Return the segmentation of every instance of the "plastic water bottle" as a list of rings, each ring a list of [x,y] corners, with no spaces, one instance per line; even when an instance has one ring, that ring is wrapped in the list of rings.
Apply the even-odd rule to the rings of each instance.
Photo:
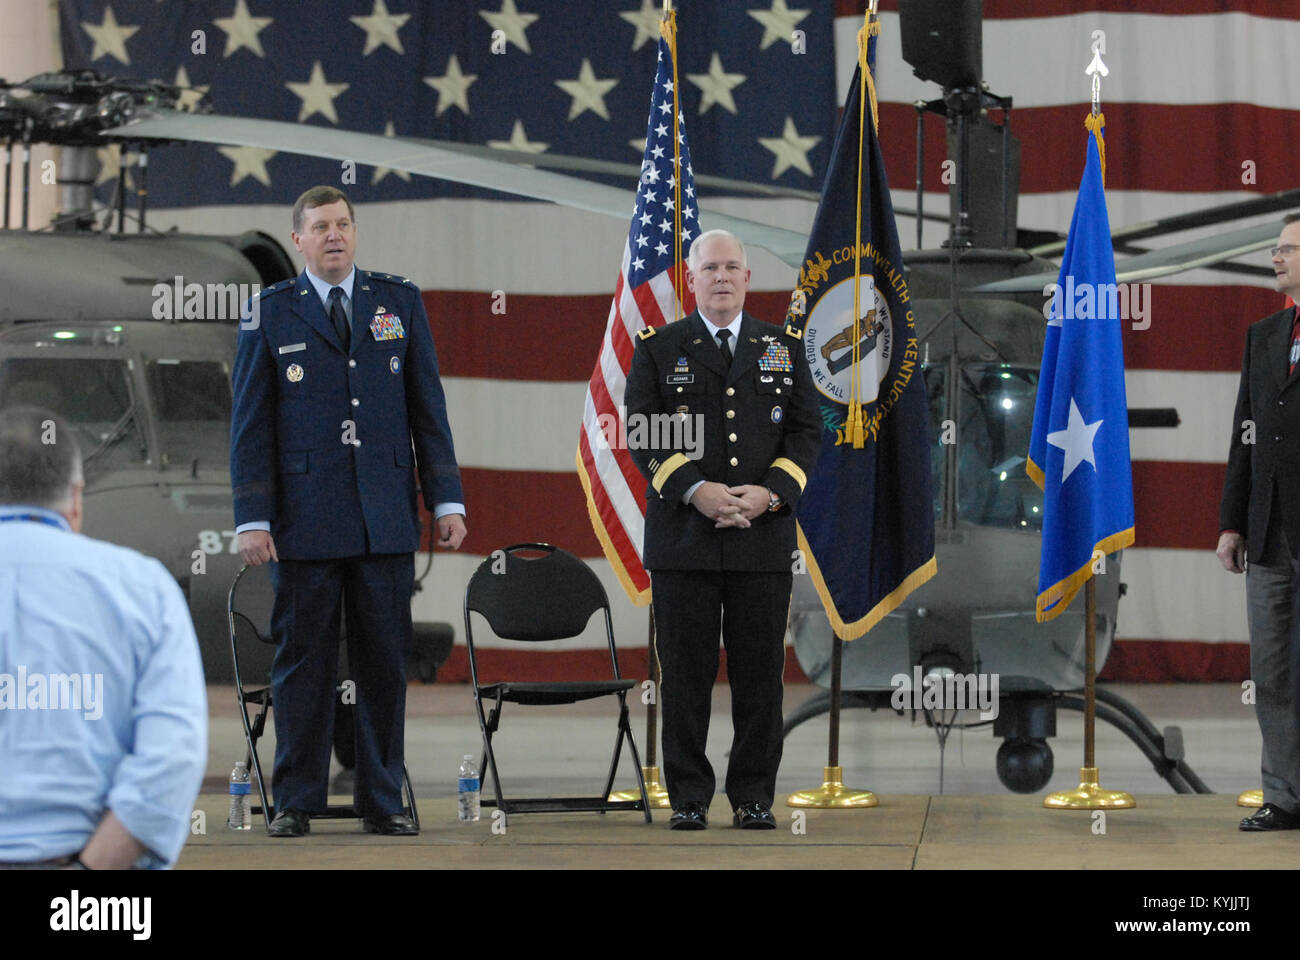
[[[473,755],[465,755],[460,765],[458,773],[458,815],[460,821],[478,821],[480,817],[480,777]]]
[[[227,826],[233,830],[247,830],[251,828],[251,814],[249,804],[249,796],[251,783],[246,761],[237,761],[229,779],[230,809]]]

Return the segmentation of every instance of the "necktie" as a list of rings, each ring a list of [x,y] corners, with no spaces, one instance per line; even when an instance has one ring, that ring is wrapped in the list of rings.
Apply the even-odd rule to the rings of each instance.
[[[329,313],[330,319],[338,334],[345,352],[350,352],[350,328],[341,302],[343,294],[341,287],[332,287],[329,293]]]
[[[1296,317],[1293,322],[1292,335],[1292,341],[1289,356],[1289,375],[1294,375],[1298,361],[1300,361],[1300,309],[1298,309]]]
[[[717,334],[724,365],[729,370],[733,360],[733,354],[729,344],[731,333],[728,329],[720,329]]]

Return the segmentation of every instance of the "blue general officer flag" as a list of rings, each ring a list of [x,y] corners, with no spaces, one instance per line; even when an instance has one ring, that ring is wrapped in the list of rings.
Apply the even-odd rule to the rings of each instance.
[[[1098,122],[1088,140],[1088,153],[1047,328],[1026,472],[1045,492],[1045,507],[1036,618],[1041,622],[1054,618],[1066,609],[1079,588],[1092,576],[1094,551],[1109,553],[1133,544],[1135,538],[1128,424],[1120,318],[1111,237],[1104,196],[1101,128]]]
[[[863,635],[936,572],[926,396],[917,347],[917,337],[883,162],[871,113],[866,112],[861,88],[871,81],[860,60],[833,147],[831,163],[787,320],[787,329],[802,337],[824,424],[820,457],[806,484],[798,509],[800,547],[835,632],[846,641]],[[860,281],[855,285],[855,244],[860,255]]]

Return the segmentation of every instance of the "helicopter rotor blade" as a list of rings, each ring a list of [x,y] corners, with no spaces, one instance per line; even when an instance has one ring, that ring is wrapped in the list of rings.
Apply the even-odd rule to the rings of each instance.
[[[1128,226],[1112,232],[1112,239],[1118,243],[1130,242],[1142,239],[1280,211],[1300,205],[1300,188],[1235,202]],[[1061,255],[1065,248],[1065,239],[1028,250],[1035,255],[1049,257]]]
[[[140,114],[142,118],[104,132],[107,137],[130,140],[151,139],[192,141],[256,147],[388,168],[541,200],[626,220],[635,203],[625,190],[545,170],[521,166],[496,157],[437,144],[417,144],[389,137],[269,120],[160,111]],[[729,230],[747,243],[767,249],[790,266],[802,264],[808,234],[708,210],[710,226]]]
[[[452,151],[504,162],[555,170],[604,174],[636,178],[641,170],[638,164],[551,153],[535,153],[425,138],[397,137],[401,141],[415,145],[441,147]],[[696,173],[694,179],[696,185],[724,191],[777,199],[796,199],[819,202],[822,196],[819,191],[802,189]],[[947,224],[951,221],[947,214],[923,213],[921,218],[930,222]],[[915,209],[894,205],[895,215],[915,217]]]
[[[1265,223],[1231,232],[1174,245],[1116,262],[1116,283],[1144,281],[1214,264],[1271,247],[1275,243],[1278,231],[1277,224]],[[1060,272],[1045,272],[1015,277],[975,287],[970,292],[987,293],[1014,293],[1041,292],[1046,285],[1057,282]]]
[[[389,138],[411,146],[440,148],[470,156],[512,164],[569,172],[605,174],[636,179],[640,173],[640,163],[612,161],[545,152],[538,153],[428,138],[406,137]],[[763,184],[695,173],[694,180],[697,186],[706,186],[733,192],[775,198],[801,199],[816,202],[820,199],[820,192],[782,186],[777,184]]]

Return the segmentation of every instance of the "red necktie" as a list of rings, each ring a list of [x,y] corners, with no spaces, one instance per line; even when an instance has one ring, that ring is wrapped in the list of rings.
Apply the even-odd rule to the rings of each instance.
[[[1300,308],[1297,308],[1296,316],[1293,324],[1292,339],[1289,356],[1290,362],[1289,371],[1289,375],[1293,375],[1297,365],[1297,361],[1300,361]]]

